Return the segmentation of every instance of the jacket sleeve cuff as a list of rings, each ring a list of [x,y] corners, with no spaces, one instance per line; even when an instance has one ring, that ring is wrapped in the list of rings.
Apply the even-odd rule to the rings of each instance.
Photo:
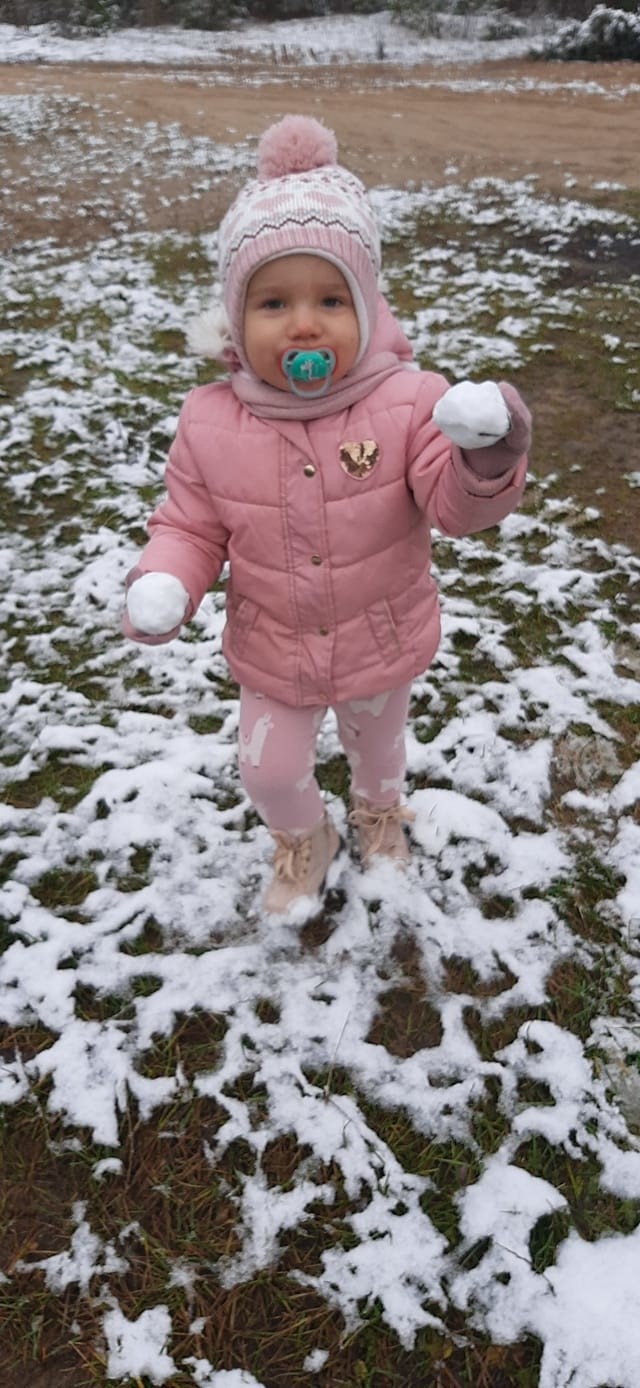
[[[461,484],[468,494],[480,497],[491,497],[496,496],[512,487],[521,488],[527,468],[527,459],[525,454],[505,471],[494,477],[483,478],[469,465],[461,448],[457,445],[451,444],[453,466]]]

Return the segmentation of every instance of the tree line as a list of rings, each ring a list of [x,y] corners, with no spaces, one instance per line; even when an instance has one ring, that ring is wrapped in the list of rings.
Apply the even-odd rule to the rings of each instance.
[[[356,14],[373,13],[385,7],[384,0],[353,0],[348,6],[338,0],[0,0],[0,22],[26,27],[47,23],[69,35],[110,30],[125,27],[155,27],[169,25],[191,28],[218,30],[240,25],[245,21],[270,21],[350,13]],[[584,19],[592,12],[594,0],[387,0],[387,7],[402,21],[424,34],[438,34],[444,15],[457,16],[461,21],[466,16],[487,14],[490,23],[499,22],[503,27],[494,34],[488,31],[484,37],[510,37],[509,21],[525,21],[541,9],[557,17]],[[616,0],[619,8],[606,14],[635,13],[634,23],[638,22],[637,0]]]
[[[0,0],[0,22],[26,27],[50,22],[66,32],[112,29],[131,26],[152,27],[167,25],[209,29],[224,29],[248,20],[265,21],[321,16],[337,12],[345,13],[345,5],[329,0]],[[348,13],[370,13],[381,9],[383,0],[355,0],[348,8]]]

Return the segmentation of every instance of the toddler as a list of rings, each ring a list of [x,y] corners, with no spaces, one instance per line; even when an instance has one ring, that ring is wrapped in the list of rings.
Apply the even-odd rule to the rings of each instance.
[[[495,525],[517,505],[523,492],[531,416],[513,385],[465,382],[451,388],[443,376],[416,368],[409,345],[378,289],[380,247],[377,223],[361,182],[338,164],[334,134],[313,119],[290,115],[267,131],[259,144],[258,178],[244,187],[220,224],[219,261],[224,311],[202,316],[190,334],[190,346],[227,362],[229,379],[193,389],[183,407],[166,469],[166,497],[149,520],[149,540],[128,582],[123,632],[138,642],[168,642],[191,616],[229,561],[223,652],[240,689],[239,760],[242,784],[274,839],[273,874],[262,902],[268,912],[284,912],[297,898],[319,892],[341,844],[315,781],[315,743],[326,709],[332,706],[352,777],[351,821],[357,832],[362,863],[379,854],[402,865],[410,854],[403,824],[412,818],[400,800],[405,770],[404,734],[412,680],[430,664],[440,640],[438,594],[430,569],[430,527],[458,537]]]

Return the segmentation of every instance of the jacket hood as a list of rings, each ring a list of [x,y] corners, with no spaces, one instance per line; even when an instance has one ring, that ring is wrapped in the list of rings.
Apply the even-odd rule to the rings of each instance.
[[[335,413],[352,405],[397,371],[417,370],[411,346],[402,329],[391,312],[384,296],[380,294],[378,298],[376,322],[367,350],[354,367],[322,396],[303,398],[271,386],[260,380],[240,358],[232,343],[229,322],[223,305],[216,305],[187,325],[186,335],[189,348],[194,354],[210,357],[225,364],[231,371],[231,384],[234,392],[246,407],[261,418],[282,419],[312,419]]]

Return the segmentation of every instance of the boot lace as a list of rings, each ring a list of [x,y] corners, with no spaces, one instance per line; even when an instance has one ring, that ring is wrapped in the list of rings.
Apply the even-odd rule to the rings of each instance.
[[[368,854],[374,856],[382,850],[390,830],[399,830],[402,824],[411,824],[415,819],[415,813],[397,802],[388,807],[371,805],[360,801],[349,813],[349,823],[361,831],[366,837]]]
[[[311,855],[311,836],[290,838],[285,834],[276,831],[272,834],[276,844],[273,860],[273,867],[276,878],[280,881],[297,884],[304,880],[308,872]]]

